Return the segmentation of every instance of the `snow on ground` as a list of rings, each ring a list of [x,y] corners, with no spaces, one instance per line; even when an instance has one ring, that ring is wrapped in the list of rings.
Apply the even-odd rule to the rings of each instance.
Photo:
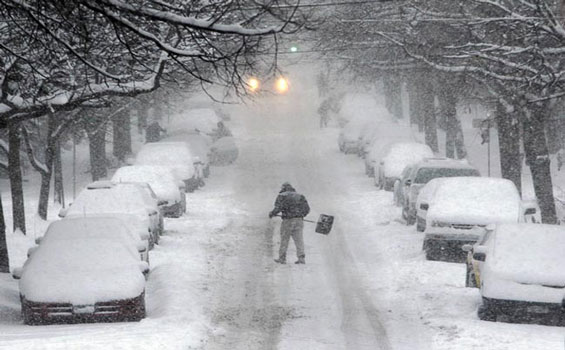
[[[314,106],[306,106],[307,99],[290,101],[293,95],[273,97],[263,103],[238,108],[230,125],[240,149],[240,157],[234,165],[213,169],[205,187],[187,197],[188,214],[179,219],[166,219],[166,233],[150,257],[152,267],[147,286],[147,319],[137,323],[25,326],[20,323],[17,283],[5,274],[0,276],[0,349],[243,349],[480,349],[511,350],[532,349],[564,349],[563,328],[554,327],[484,322],[477,319],[476,310],[480,300],[478,290],[464,287],[465,266],[461,264],[425,261],[421,248],[423,236],[400,222],[400,210],[392,205],[392,193],[377,190],[364,174],[362,162],[354,155],[345,156],[337,151],[337,129],[319,130]],[[308,217],[315,220],[320,212],[336,216],[333,231],[327,237],[314,233],[312,224],[305,226],[306,266],[293,265],[295,250],[291,242],[287,265],[277,265],[272,261],[277,251],[280,220],[267,218],[280,185],[287,180],[308,197],[313,213]],[[33,238],[10,233],[9,241],[13,266],[21,265]]]

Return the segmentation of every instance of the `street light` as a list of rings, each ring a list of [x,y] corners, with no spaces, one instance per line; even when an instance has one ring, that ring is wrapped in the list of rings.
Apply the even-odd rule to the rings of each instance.
[[[251,78],[248,80],[248,84],[251,91],[254,92],[258,90],[260,85],[259,80],[255,78]]]
[[[283,93],[287,92],[289,87],[288,83],[286,79],[282,77],[281,77],[277,79],[276,84],[276,88],[278,92],[282,94]]]

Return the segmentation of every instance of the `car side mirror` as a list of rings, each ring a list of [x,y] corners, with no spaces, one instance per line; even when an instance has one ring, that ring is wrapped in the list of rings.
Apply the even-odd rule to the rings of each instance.
[[[474,247],[470,244],[465,244],[460,248],[465,252],[470,252],[473,248]]]
[[[425,210],[427,211],[429,208],[429,204],[425,203],[421,203],[420,205],[420,209]]]
[[[43,238],[44,237],[37,237],[35,240],[35,244],[38,245],[40,244]]]
[[[474,260],[484,262],[486,259],[486,253],[482,252],[476,252],[473,254],[473,258]]]
[[[407,186],[410,186],[412,182],[410,179],[406,179],[408,180],[405,180],[404,184]]]
[[[137,245],[137,249],[139,253],[145,253],[147,250],[146,244],[142,242],[139,242]]]
[[[68,207],[66,208],[61,208],[58,214],[58,215],[60,218],[64,218],[67,215],[68,211]]]
[[[36,246],[29,248],[27,252],[27,256],[28,258],[36,251],[38,247]]]
[[[524,213],[524,215],[533,215],[537,213],[537,212],[536,208],[527,208]]]
[[[21,267],[16,267],[18,268],[14,268],[13,272],[12,270],[12,275],[13,279],[19,280],[21,277],[23,272],[23,268]]]
[[[139,261],[139,268],[140,270],[143,274],[145,277],[150,272],[150,268],[148,263],[144,261]]]

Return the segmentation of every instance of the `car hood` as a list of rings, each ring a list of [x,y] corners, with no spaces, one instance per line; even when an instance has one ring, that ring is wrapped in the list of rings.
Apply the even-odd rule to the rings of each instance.
[[[137,297],[142,293],[145,287],[145,278],[136,265],[122,266],[112,269],[76,269],[64,271],[24,271],[20,280],[20,292],[27,300],[35,302],[62,303],[70,303],[74,305],[91,305],[97,302],[126,299]]]

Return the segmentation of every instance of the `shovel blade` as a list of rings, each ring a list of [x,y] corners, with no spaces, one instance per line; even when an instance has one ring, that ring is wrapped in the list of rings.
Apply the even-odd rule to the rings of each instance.
[[[334,220],[334,216],[324,214],[320,214],[319,218],[316,224],[315,232],[322,234],[327,235],[329,234],[332,228]]]

